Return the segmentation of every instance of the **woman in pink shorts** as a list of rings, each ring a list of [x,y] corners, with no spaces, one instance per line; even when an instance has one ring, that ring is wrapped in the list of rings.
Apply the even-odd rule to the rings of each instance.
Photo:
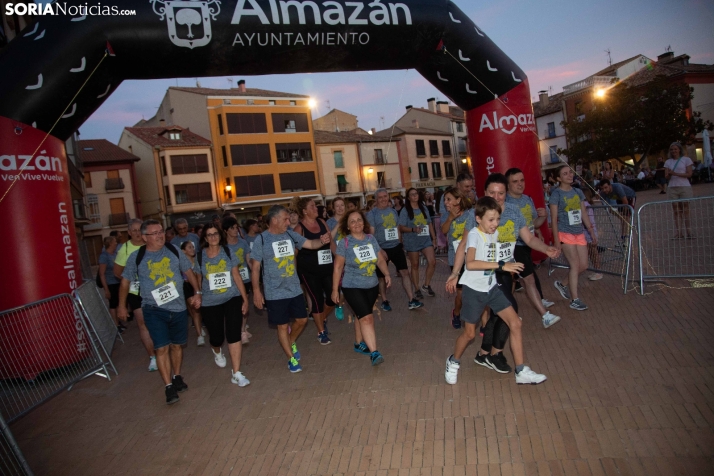
[[[563,298],[571,300],[570,305],[572,309],[582,311],[589,308],[578,298],[578,276],[588,269],[588,248],[584,232],[586,228],[592,238],[592,243],[597,246],[597,234],[593,227],[584,204],[586,200],[582,191],[572,187],[574,173],[566,164],[556,168],[554,176],[560,186],[552,190],[549,203],[555,247],[563,252],[569,264],[569,277],[566,284],[556,280],[554,284]]]

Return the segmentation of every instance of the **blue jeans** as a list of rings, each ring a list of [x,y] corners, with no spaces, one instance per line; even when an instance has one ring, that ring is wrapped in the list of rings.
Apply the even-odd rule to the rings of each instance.
[[[188,331],[188,315],[187,310],[177,312],[164,310],[153,306],[143,306],[142,309],[145,323],[153,342],[155,351],[170,344],[179,345],[184,345],[187,343]]]

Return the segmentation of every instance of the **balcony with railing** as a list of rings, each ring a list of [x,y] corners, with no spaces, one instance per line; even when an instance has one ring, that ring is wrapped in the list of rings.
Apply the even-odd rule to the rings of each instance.
[[[120,213],[118,214],[110,214],[108,217],[108,222],[109,226],[118,226],[127,225],[129,220],[129,213]]]
[[[125,186],[122,178],[106,178],[105,181],[105,190],[108,192],[119,192],[124,190]]]
[[[619,78],[612,76],[591,76],[575,83],[570,84],[563,87],[563,93],[567,95],[577,91],[591,87],[597,88],[606,88],[619,81]]]

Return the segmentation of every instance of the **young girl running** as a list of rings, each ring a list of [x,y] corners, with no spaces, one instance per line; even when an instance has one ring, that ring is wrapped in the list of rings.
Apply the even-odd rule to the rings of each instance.
[[[187,302],[194,297],[194,292],[193,288],[188,282],[184,274],[184,295],[186,299],[188,313],[194,325],[194,327],[197,333],[197,346],[204,346],[206,333],[202,326],[202,320],[200,311]],[[200,271],[196,262],[196,251],[194,243],[190,239],[181,244],[180,248],[189,260],[193,266],[192,269],[194,273],[198,276],[200,275]]]
[[[398,225],[403,238],[403,244],[411,265],[411,274],[412,282],[416,288],[414,295],[416,299],[423,299],[422,291],[433,298],[435,294],[430,285],[436,267],[434,250],[436,239],[430,214],[423,202],[423,195],[414,188],[410,188],[407,192],[408,200],[403,209],[399,214]],[[420,252],[426,258],[427,262],[424,285],[419,289],[419,282]]]
[[[456,252],[465,232],[472,230],[476,225],[474,212],[471,207],[471,203],[467,197],[465,197],[457,187],[449,187],[444,194],[444,206],[449,214],[442,226],[447,229],[446,236],[448,243],[448,262],[452,272],[458,274],[459,278],[463,273],[463,267],[456,270],[454,268],[454,260]],[[452,326],[456,329],[461,328],[461,320],[460,316],[462,307],[462,284],[456,284],[456,295],[454,303],[454,307],[451,314]]]
[[[549,203],[555,247],[563,252],[569,264],[569,276],[566,282],[555,281],[554,284],[563,298],[571,300],[570,307],[576,310],[583,311],[589,308],[578,297],[578,279],[580,274],[588,269],[588,250],[584,229],[588,231],[591,236],[593,246],[597,246],[597,234],[593,227],[585,206],[585,197],[582,191],[572,187],[574,173],[571,168],[566,165],[562,165],[555,170],[555,177],[560,185],[552,191]]]
[[[496,270],[514,273],[521,272],[524,267],[522,263],[498,261],[497,250],[498,231],[501,209],[500,205],[492,197],[484,197],[478,200],[475,213],[479,224],[477,228],[469,233],[467,237],[465,271],[459,281],[463,286],[463,298],[464,304],[462,318],[465,324],[463,333],[457,338],[454,352],[446,361],[445,381],[449,384],[456,384],[460,365],[460,360],[467,346],[476,338],[476,327],[480,322],[484,308],[489,307],[510,327],[510,346],[516,366],[516,384],[539,384],[546,380],[546,376],[535,372],[524,364],[521,325],[521,321],[516,312],[497,284],[495,277]],[[452,272],[447,283],[447,290],[453,292],[459,274]]]

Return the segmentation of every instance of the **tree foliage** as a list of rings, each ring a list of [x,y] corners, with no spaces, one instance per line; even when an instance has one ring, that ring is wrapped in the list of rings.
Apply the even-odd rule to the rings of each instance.
[[[711,122],[702,120],[698,111],[692,114],[689,109],[693,95],[693,89],[684,83],[672,82],[661,76],[657,76],[654,80],[642,86],[634,88],[621,83],[611,88],[603,98],[594,100],[594,107],[582,117],[574,117],[562,123],[568,135],[569,148],[559,151],[570,159],[585,165],[594,162],[615,159],[625,164],[629,158],[637,167],[649,154],[667,150],[672,141],[679,141],[684,144],[692,144],[696,134],[706,128],[711,130],[714,126]],[[640,160],[635,156],[641,154]]]

